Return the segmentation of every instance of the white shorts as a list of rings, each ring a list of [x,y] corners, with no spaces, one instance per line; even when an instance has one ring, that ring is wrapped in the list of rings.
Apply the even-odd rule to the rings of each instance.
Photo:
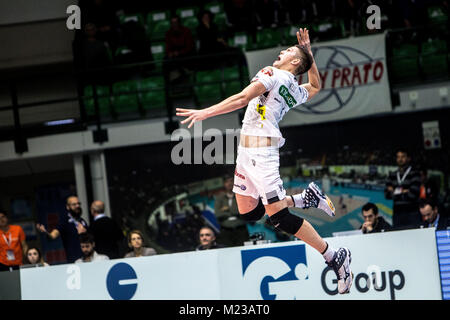
[[[270,204],[286,198],[286,193],[279,172],[279,148],[271,146],[269,147],[247,148],[239,146],[236,164],[233,192],[246,196],[250,196],[256,199],[261,198],[264,205]]]

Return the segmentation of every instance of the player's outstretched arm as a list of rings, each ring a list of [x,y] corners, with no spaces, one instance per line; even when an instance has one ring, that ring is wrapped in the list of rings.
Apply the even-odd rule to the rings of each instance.
[[[308,29],[303,29],[301,27],[297,33],[297,37],[299,45],[307,49],[311,56],[313,61],[312,65],[308,72],[308,83],[302,85],[308,92],[308,101],[315,95],[319,92],[321,88],[321,84],[320,75],[312,53],[310,42],[309,33]]]
[[[175,115],[185,117],[187,118],[180,122],[183,124],[189,123],[188,128],[192,127],[195,122],[200,121],[213,117],[217,115],[229,113],[236,110],[247,106],[251,99],[263,94],[266,90],[266,89],[262,83],[258,81],[254,81],[243,90],[240,93],[233,95],[219,103],[210,107],[203,109],[199,110],[195,109],[190,109],[176,108],[177,113]]]

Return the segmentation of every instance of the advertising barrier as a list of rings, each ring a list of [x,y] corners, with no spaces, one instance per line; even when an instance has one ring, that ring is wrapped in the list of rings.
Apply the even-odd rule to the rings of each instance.
[[[325,264],[321,255],[301,241],[288,242],[161,255],[77,264],[22,269],[20,273],[21,299],[53,299],[58,300],[97,299],[214,300],[291,299],[302,300],[363,300],[442,299],[436,243],[435,228],[411,230],[325,239],[333,247],[347,246],[351,250],[354,281],[350,294],[338,295],[334,272]]]

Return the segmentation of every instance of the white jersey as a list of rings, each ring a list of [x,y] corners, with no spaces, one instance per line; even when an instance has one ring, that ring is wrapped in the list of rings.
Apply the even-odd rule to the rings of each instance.
[[[262,95],[251,100],[245,113],[241,133],[246,135],[255,136],[263,136],[279,138],[279,148],[284,144],[284,139],[279,129],[279,123],[287,112],[291,109],[307,101],[308,97],[308,91],[303,87],[299,86],[295,76],[291,73],[274,67],[268,66],[259,71],[251,82],[259,81],[263,84],[267,91]]]

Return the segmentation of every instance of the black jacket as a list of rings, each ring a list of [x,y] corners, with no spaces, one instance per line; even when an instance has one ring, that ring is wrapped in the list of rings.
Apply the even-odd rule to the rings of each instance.
[[[384,231],[388,231],[392,229],[392,226],[387,222],[385,220],[382,216],[378,216],[374,227],[372,231],[370,232],[362,232],[365,233],[375,233]],[[361,230],[362,228],[362,224],[360,228]]]
[[[402,171],[399,169],[390,173],[386,182],[386,187],[392,186],[394,190],[398,187],[409,190],[408,192],[399,194],[394,194],[385,190],[385,196],[389,199],[393,199],[394,213],[399,212],[416,212],[418,208],[418,204],[420,193],[421,179],[420,172],[413,167],[411,169],[404,179],[401,183],[399,183],[397,173],[398,173],[401,180],[408,167],[407,167]]]
[[[96,220],[91,224],[90,231],[93,235],[95,240],[95,251],[100,254],[105,254],[111,259],[119,258],[119,243],[123,240],[124,236],[121,229],[118,226],[114,220],[106,216],[100,218]]]
[[[438,224],[436,230],[446,230],[450,225],[449,217],[445,216],[444,216],[441,214],[440,213]],[[429,227],[429,223],[427,222],[423,222],[417,227],[422,228],[427,228]]]

